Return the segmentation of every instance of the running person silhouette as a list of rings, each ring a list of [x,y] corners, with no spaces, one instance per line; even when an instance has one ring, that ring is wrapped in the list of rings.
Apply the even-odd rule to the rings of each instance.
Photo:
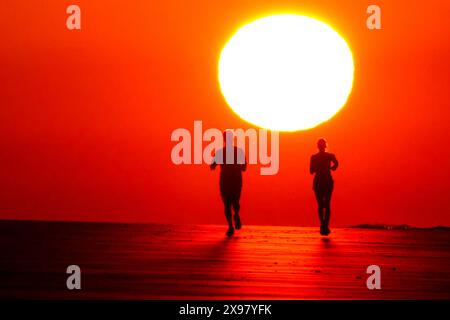
[[[313,182],[313,188],[317,202],[319,218],[321,226],[320,229],[320,235],[330,235],[329,223],[330,219],[330,205],[332,193],[334,186],[334,181],[331,174],[331,170],[335,171],[339,165],[335,155],[325,151],[327,147],[327,141],[321,137],[317,143],[317,145],[319,152],[311,156],[310,167],[310,173],[315,174]]]
[[[228,223],[228,229],[226,233],[227,237],[233,235],[234,231],[241,229],[242,226],[239,214],[240,206],[240,199],[242,187],[242,172],[246,170],[247,165],[244,152],[243,150],[233,145],[233,133],[230,131],[224,131],[223,135],[224,141],[224,147],[217,151],[210,166],[210,170],[214,170],[219,163],[221,169],[220,174],[220,179],[219,183],[220,187],[220,191],[225,211],[225,216]],[[233,227],[232,211],[232,207],[234,211],[234,225]]]

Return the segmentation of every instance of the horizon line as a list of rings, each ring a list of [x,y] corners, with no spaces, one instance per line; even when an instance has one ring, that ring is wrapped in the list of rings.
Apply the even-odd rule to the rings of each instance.
[[[43,223],[47,222],[52,223],[71,223],[94,224],[132,225],[147,225],[178,226],[182,225],[187,226],[222,226],[222,224],[210,224],[178,223],[171,223],[149,222],[141,222],[109,221],[85,220],[67,220],[47,219],[49,220],[41,219],[22,219],[4,218],[0,218],[0,223],[5,222],[30,222]],[[373,223],[374,224],[366,223],[357,224],[348,226],[335,227],[333,228],[339,229],[350,228],[357,229],[380,230],[450,230],[450,226],[442,225],[436,225],[428,227],[417,227],[406,224],[395,224]],[[316,226],[283,225],[264,225],[250,224],[245,226],[260,227],[266,227],[268,226],[277,227],[312,228],[316,228]]]

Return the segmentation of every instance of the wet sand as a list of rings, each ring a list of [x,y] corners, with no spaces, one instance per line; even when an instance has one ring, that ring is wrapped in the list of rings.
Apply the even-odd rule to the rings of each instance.
[[[450,230],[385,230],[350,228],[335,229],[329,238],[320,237],[317,228],[259,226],[246,226],[229,239],[224,236],[225,226],[199,226],[54,222],[0,221],[0,298],[41,299],[450,299]],[[66,287],[66,267],[73,264],[79,265],[82,273],[81,290],[70,291]],[[368,290],[366,286],[366,267],[373,264],[381,266],[381,290]]]

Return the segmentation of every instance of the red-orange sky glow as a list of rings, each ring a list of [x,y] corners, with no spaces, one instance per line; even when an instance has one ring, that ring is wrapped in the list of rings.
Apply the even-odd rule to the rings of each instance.
[[[29,1],[19,0],[0,2],[1,40],[0,61],[0,218],[13,219],[81,220],[204,224],[225,223],[218,185],[218,172],[211,172],[206,164],[177,166],[171,162],[170,153],[175,143],[170,141],[171,132],[177,128],[192,129],[194,120],[202,120],[204,128],[248,128],[252,127],[232,112],[221,95],[217,75],[217,64],[222,47],[239,27],[257,18],[277,13],[296,13],[314,16],[329,24],[346,39],[354,54],[355,74],[353,90],[345,107],[331,120],[308,131],[280,134],[280,172],[273,176],[260,176],[258,167],[250,166],[245,174],[241,203],[243,224],[313,226],[318,224],[311,177],[308,170],[310,155],[316,152],[315,144],[318,137],[327,137],[330,151],[336,153],[341,165],[335,175],[335,189],[332,202],[332,226],[344,226],[365,223],[409,224],[416,226],[450,225],[450,160],[448,124],[450,117],[449,93],[450,89],[450,2],[435,0],[423,2],[375,0],[371,2],[356,0],[335,1],[327,0],[165,1],[123,0]],[[82,14],[82,30],[69,31],[66,27],[66,7],[71,4],[79,4]],[[382,11],[382,30],[367,30],[366,25],[366,9],[369,4],[378,4]]]

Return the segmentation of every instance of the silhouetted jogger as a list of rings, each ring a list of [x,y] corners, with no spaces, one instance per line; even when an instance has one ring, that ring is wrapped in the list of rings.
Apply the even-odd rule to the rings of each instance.
[[[234,233],[235,227],[237,230],[241,229],[241,222],[239,214],[240,206],[240,199],[242,187],[242,172],[245,171],[247,166],[244,151],[241,149],[233,146],[233,139],[232,132],[226,131],[224,133],[224,145],[225,147],[217,151],[210,166],[211,170],[214,170],[218,163],[221,168],[219,186],[220,184],[220,191],[225,210],[225,214],[228,224],[228,229],[226,234],[230,236]],[[232,208],[234,211],[234,225],[233,227]]]
[[[329,235],[330,231],[329,227],[330,215],[330,205],[332,193],[334,185],[334,181],[331,174],[331,170],[335,171],[338,167],[338,162],[334,154],[326,152],[327,142],[324,138],[318,139],[317,145],[319,152],[311,156],[310,167],[310,173],[315,174],[313,182],[313,188],[317,202],[319,218],[321,226],[320,231],[321,235]]]

